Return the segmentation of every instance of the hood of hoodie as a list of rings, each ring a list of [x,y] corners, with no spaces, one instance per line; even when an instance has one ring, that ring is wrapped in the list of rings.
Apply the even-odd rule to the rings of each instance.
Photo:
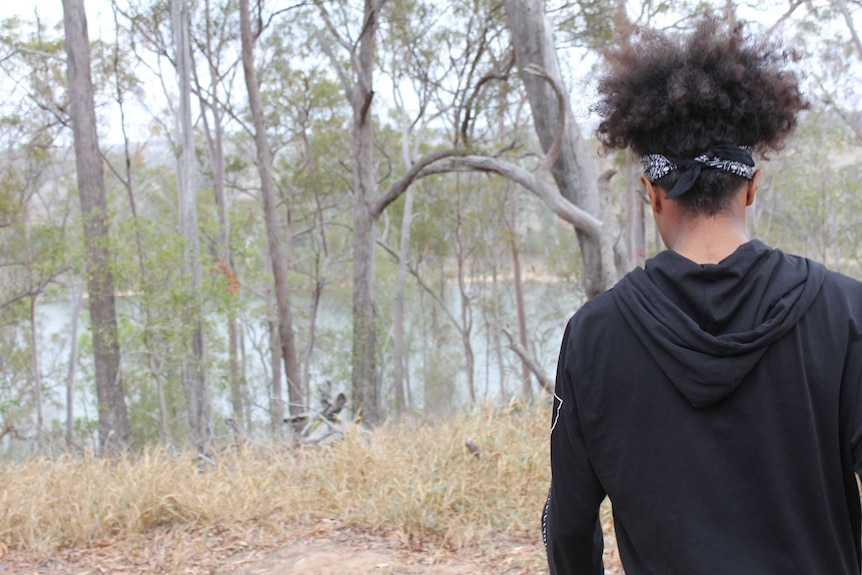
[[[614,299],[626,320],[672,382],[694,407],[704,407],[716,403],[734,392],[771,344],[791,330],[810,307],[821,287],[826,273],[823,266],[801,257],[789,256],[754,239],[717,264],[698,264],[670,250],[665,251],[648,261],[644,269],[637,269],[625,276],[613,289]]]

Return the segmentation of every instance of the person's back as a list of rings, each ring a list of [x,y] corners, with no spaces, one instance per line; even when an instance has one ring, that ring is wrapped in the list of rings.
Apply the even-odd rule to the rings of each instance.
[[[778,59],[758,46],[746,46],[737,30],[723,36],[716,22],[705,22],[682,48],[654,34],[615,56],[614,67],[601,83],[603,122],[598,131],[608,147],[631,147],[644,157],[644,181],[662,238],[670,248],[582,307],[567,326],[559,359],[551,439],[553,481],[542,523],[552,574],[602,573],[599,506],[606,493],[612,501],[620,554],[627,574],[858,574],[860,570],[860,505],[854,472],[862,467],[862,410],[857,414],[862,373],[862,285],[806,259],[785,254],[745,235],[745,207],[754,200],[759,172],[746,148],[776,148],[795,124],[795,114],[805,106],[793,76],[780,70]]]

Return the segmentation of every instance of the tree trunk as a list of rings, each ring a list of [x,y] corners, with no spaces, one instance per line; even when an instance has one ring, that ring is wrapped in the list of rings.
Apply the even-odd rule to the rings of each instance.
[[[376,371],[376,334],[375,325],[376,313],[374,295],[374,273],[375,221],[368,212],[367,208],[357,195],[354,216],[354,243],[353,256],[354,260],[353,289],[353,343],[352,400],[355,412],[361,413],[362,419],[373,425],[381,421],[378,392],[379,388]]]
[[[235,279],[230,250],[230,233],[227,215],[225,187],[224,126],[222,105],[219,99],[219,71],[216,67],[215,56],[213,49],[212,17],[210,2],[206,0],[205,4],[206,34],[205,50],[210,81],[208,101],[204,95],[206,91],[198,84],[198,93],[204,129],[210,160],[218,224],[218,257],[229,283],[230,296],[238,297],[239,284]],[[238,321],[235,309],[231,306],[227,312],[229,382],[231,405],[239,429],[243,429],[246,415],[243,406],[243,379],[240,375],[240,368],[238,354]],[[212,115],[212,126],[208,120],[207,109]]]
[[[99,412],[99,448],[101,452],[118,452],[127,448],[130,438],[130,429],[120,368],[120,353],[116,317],[113,281],[108,244],[109,232],[102,162],[98,146],[86,16],[82,0],[63,0],[65,36],[70,107],[75,147],[77,178],[82,214],[87,255],[87,284],[89,295],[89,308],[94,351],[95,379]]]
[[[515,293],[519,341],[522,348],[527,350],[528,344],[525,305],[524,300],[521,269],[520,262],[520,256],[513,224],[512,229],[512,241],[511,246],[513,266],[513,278]],[[524,400],[531,404],[533,400],[533,393],[530,369],[526,362],[522,361],[522,372],[521,376],[522,386],[522,395]]]
[[[375,246],[375,215],[370,212],[370,205],[375,199],[377,187],[374,153],[374,125],[371,110],[374,93],[372,89],[373,73],[380,0],[365,0],[363,31],[359,41],[358,63],[355,67],[356,81],[352,91],[353,123],[352,164],[354,195],[354,237],[353,350],[352,397],[354,409],[361,410],[363,419],[372,424],[378,424],[382,421],[376,360],[376,315],[374,290],[375,270],[374,250]]]
[[[454,250],[457,266],[458,293],[460,298],[460,323],[455,322],[461,338],[464,352],[465,368],[467,379],[467,390],[471,408],[476,403],[474,357],[472,346],[472,313],[471,294],[467,291],[466,278],[466,267],[470,249],[464,246],[462,235],[463,224],[462,217],[462,193],[459,176],[456,186],[457,192],[457,200],[454,235],[455,235]]]
[[[112,3],[115,31],[115,43],[113,49],[113,70],[115,86],[115,98],[120,116],[120,130],[122,134],[125,170],[122,174],[117,170],[112,170],[126,189],[131,214],[134,225],[134,233],[141,284],[140,289],[144,291],[156,289],[150,282],[137,207],[133,179],[133,167],[134,161],[126,128],[125,99],[126,92],[123,82],[123,72],[120,65],[120,41],[119,8],[116,3]],[[164,387],[164,376],[152,342],[153,335],[150,304],[145,304],[142,308],[142,339],[148,366],[156,387],[158,402],[158,423],[160,438],[164,444],[172,443],[167,423],[167,411]],[[67,412],[67,442],[72,443],[72,411]],[[68,386],[73,386],[74,366],[70,364],[70,368]],[[73,391],[72,387],[66,387],[70,406]],[[77,324],[72,331],[77,339]]]
[[[277,320],[268,320],[270,348],[270,358],[271,376],[269,393],[270,421],[271,432],[273,437],[279,440],[283,438],[283,425],[284,413],[282,383],[281,349],[279,333]]]
[[[65,431],[67,447],[71,447],[74,443],[74,401],[75,379],[78,355],[78,330],[82,289],[76,284],[72,289],[71,297],[70,320],[70,340],[69,363],[67,371],[66,386],[66,420]]]
[[[179,153],[177,159],[177,170],[180,230],[184,240],[184,270],[189,276],[189,288],[192,300],[189,320],[192,328],[191,357],[184,359],[184,383],[191,436],[195,445],[203,451],[207,451],[212,438],[212,408],[205,370],[205,344],[202,323],[202,307],[200,299],[201,273],[196,202],[197,182],[194,131],[191,114],[191,60],[189,35],[190,25],[188,10],[185,0],[171,0],[172,24],[175,47],[175,58],[180,96],[177,125]]]
[[[39,355],[37,320],[37,307],[38,293],[30,297],[30,339],[32,374],[34,386],[37,415],[36,434],[36,441],[38,454],[43,456],[44,450],[43,436],[44,432],[44,413],[43,386]]]
[[[405,411],[405,371],[406,365],[404,335],[406,287],[407,267],[409,252],[410,233],[413,214],[414,191],[411,187],[406,193],[401,229],[396,280],[395,314],[393,330],[393,379],[396,411],[399,416]]]
[[[319,220],[319,229],[318,227],[320,245],[316,253],[315,274],[315,284],[312,294],[309,313],[307,345],[304,354],[303,373],[304,395],[309,401],[312,395],[311,384],[311,372],[316,342],[316,332],[319,313],[324,289],[327,285],[330,265],[330,258],[326,235],[326,224],[324,216],[325,211],[320,196],[316,194],[315,199],[317,209],[315,217]]]
[[[254,41],[252,35],[248,0],[240,0],[240,13],[243,69],[254,126],[258,168],[260,176],[264,216],[267,235],[267,245],[272,267],[278,316],[278,327],[282,358],[286,374],[290,414],[295,415],[303,412],[304,406],[290,301],[287,280],[288,261],[280,238],[272,172],[272,157],[266,132],[266,127],[258,82],[254,65],[253,49]],[[289,228],[285,235],[290,238]]]
[[[407,363],[407,354],[405,350],[405,316],[406,282],[408,270],[410,239],[413,217],[413,209],[415,192],[412,186],[405,192],[404,206],[400,231],[396,278],[396,289],[393,334],[393,384],[396,413],[400,416],[404,413],[407,404],[405,386]],[[409,170],[413,162],[414,155],[410,148],[410,123],[402,106],[402,160],[405,170]]]
[[[375,224],[388,206],[408,189],[415,180],[429,174],[424,170],[437,161],[456,155],[456,150],[444,150],[431,153],[413,163],[404,175],[393,183],[380,197],[376,197],[377,187],[376,164],[374,160],[374,119],[371,111],[374,94],[372,87],[376,39],[380,9],[385,0],[365,0],[362,30],[357,41],[350,41],[339,33],[320,0],[316,4],[334,39],[348,52],[351,65],[350,74],[331,50],[330,43],[320,35],[321,46],[340,80],[353,111],[352,142],[352,167],[354,202],[354,238],[352,392],[353,409],[372,425],[382,422],[383,415],[380,403],[380,384],[376,358],[376,317],[374,287],[375,271]]]
[[[534,66],[544,71],[558,86],[563,86],[551,29],[544,12],[544,1],[503,0],[517,62],[531,108],[535,129],[543,149],[547,153],[554,141],[559,122],[564,121],[564,131],[557,160],[551,167],[551,173],[562,195],[574,204],[602,221],[600,233],[592,235],[580,230],[576,231],[584,262],[585,274],[585,289],[588,297],[592,297],[612,287],[620,276],[615,262],[614,247],[617,237],[617,230],[608,208],[599,196],[597,167],[593,158],[576,124],[567,97],[565,104],[565,118],[560,118],[557,93],[552,85],[544,79],[528,71],[528,67]]]
[[[496,250],[495,250],[493,271],[492,272],[492,308],[491,308],[493,324],[493,348],[494,354],[497,364],[497,369],[499,380],[500,403],[508,402],[509,396],[506,384],[507,372],[503,357],[502,347],[500,333],[502,329],[501,322],[500,302],[503,296],[498,276],[499,262]]]

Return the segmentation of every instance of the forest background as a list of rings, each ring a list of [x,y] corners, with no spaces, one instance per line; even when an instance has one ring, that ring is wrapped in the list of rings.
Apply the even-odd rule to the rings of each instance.
[[[69,33],[84,8],[80,0],[64,0],[65,13],[17,15],[0,21],[0,371],[0,450],[5,460],[76,450],[100,452],[153,445],[192,446],[203,452],[237,439],[279,442],[303,427],[285,425],[285,416],[308,422],[345,393],[345,418],[372,427],[406,414],[433,419],[484,404],[530,403],[547,392],[563,324],[580,304],[661,248],[644,210],[637,160],[622,154],[601,156],[591,136],[591,80],[601,69],[600,50],[627,38],[638,24],[683,31],[705,10],[751,21],[749,31],[781,39],[797,53],[811,107],[785,150],[762,163],[765,175],[750,219],[752,233],[770,244],[823,261],[832,268],[858,277],[862,211],[858,72],[862,50],[856,26],[862,4],[849,0],[772,1],[751,3],[464,0],[249,2],[245,0],[152,1],[116,0],[99,7],[98,38]],[[77,127],[90,123],[99,141],[86,170]],[[93,116],[84,115],[73,86],[85,76],[92,80]],[[90,67],[72,66],[76,54],[87,54]]]

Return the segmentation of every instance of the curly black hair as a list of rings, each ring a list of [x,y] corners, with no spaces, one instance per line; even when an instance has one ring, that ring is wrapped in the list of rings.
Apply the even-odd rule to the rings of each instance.
[[[598,82],[599,101],[593,108],[602,118],[596,133],[606,150],[631,147],[636,154],[662,154],[673,157],[692,158],[719,144],[741,145],[762,154],[770,150],[778,150],[796,125],[798,113],[809,105],[799,89],[799,77],[785,66],[796,57],[772,42],[743,35],[744,23],[728,25],[717,17],[702,18],[691,35],[681,43],[658,31],[647,29],[637,31],[628,43],[606,53],[607,69]],[[678,198],[680,204],[694,212],[714,214],[726,207],[732,195],[745,180],[724,171],[705,170],[691,191]],[[679,177],[679,171],[674,171],[653,183],[667,190],[671,189]]]

